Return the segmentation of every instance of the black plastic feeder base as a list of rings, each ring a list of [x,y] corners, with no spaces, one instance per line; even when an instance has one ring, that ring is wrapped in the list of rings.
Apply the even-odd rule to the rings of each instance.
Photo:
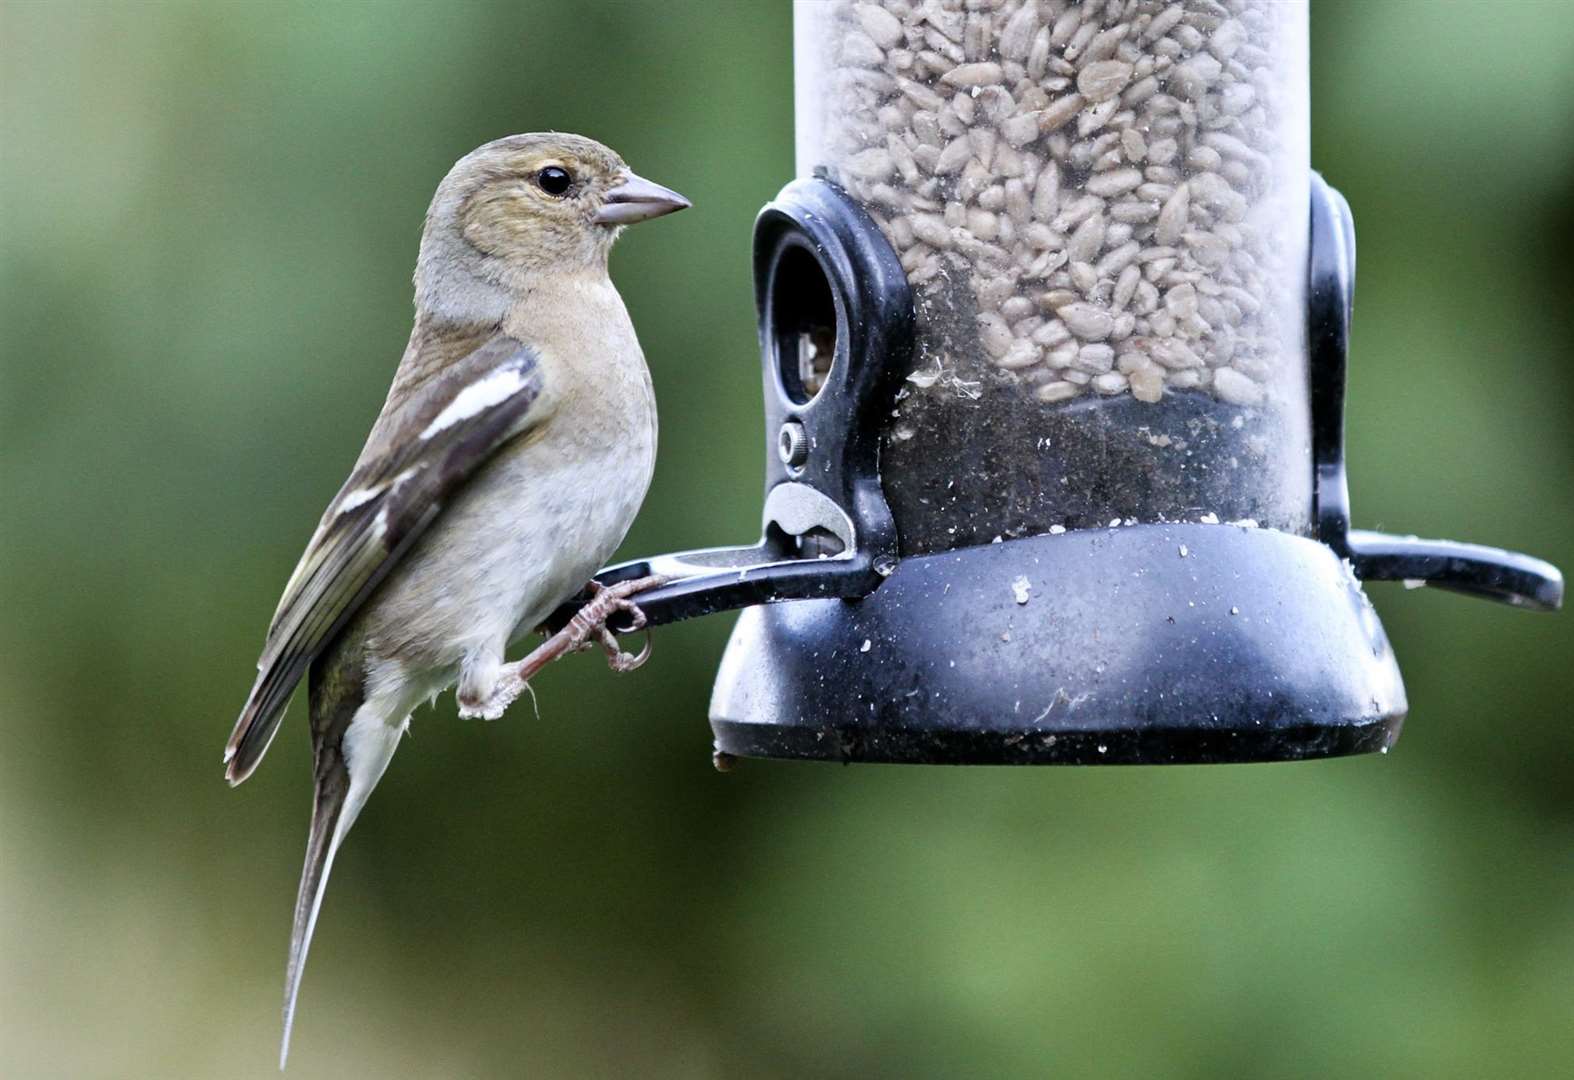
[[[879,588],[862,600],[812,600],[750,608],[742,613],[723,659],[710,708],[716,750],[729,755],[873,762],[963,764],[1169,764],[1296,760],[1385,750],[1396,741],[1408,706],[1399,672],[1378,617],[1347,567],[1324,543],[1283,533],[1225,524],[1158,524],[1047,535],[905,559]]]

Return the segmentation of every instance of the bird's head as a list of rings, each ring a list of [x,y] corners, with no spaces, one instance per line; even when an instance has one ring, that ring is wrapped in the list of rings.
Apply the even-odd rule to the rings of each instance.
[[[637,176],[610,148],[584,136],[552,132],[514,135],[484,145],[458,161],[439,186],[428,213],[416,279],[418,303],[425,291],[431,300],[456,299],[437,295],[461,284],[461,279],[477,279],[512,291],[541,273],[604,269],[610,247],[623,226],[685,209],[691,203],[678,193]]]

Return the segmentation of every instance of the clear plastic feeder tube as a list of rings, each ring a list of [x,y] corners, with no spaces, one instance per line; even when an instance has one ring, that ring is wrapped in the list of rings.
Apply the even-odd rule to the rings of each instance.
[[[932,551],[1051,531],[1159,521],[1244,520],[1304,535],[1310,531],[1312,477],[1305,328],[1309,169],[1306,0],[796,0],[795,40],[798,173],[835,181],[864,206],[894,246],[915,292],[919,342],[882,439],[881,473],[906,553]]]

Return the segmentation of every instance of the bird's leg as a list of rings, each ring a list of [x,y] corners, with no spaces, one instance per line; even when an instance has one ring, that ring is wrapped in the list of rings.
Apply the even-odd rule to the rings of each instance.
[[[642,665],[651,654],[648,633],[645,647],[637,654],[624,653],[607,623],[618,612],[627,612],[633,630],[646,629],[646,618],[632,598],[639,593],[667,583],[671,579],[662,575],[652,575],[607,586],[590,582],[592,598],[569,620],[568,624],[519,661],[502,667],[491,691],[483,701],[469,702],[461,700],[461,715],[498,717],[525,688],[530,679],[547,665],[569,653],[599,644],[607,653],[609,665],[616,672],[632,671]]]

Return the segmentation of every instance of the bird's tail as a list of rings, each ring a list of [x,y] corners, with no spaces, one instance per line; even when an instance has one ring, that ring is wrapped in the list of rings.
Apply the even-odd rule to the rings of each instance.
[[[225,777],[231,786],[237,786],[250,776],[266,752],[281,723],[299,676],[287,678],[288,672],[280,672],[276,666],[260,673],[224,750]]]
[[[314,802],[304,866],[295,905],[283,1008],[283,1026],[279,1064],[282,1071],[287,1061],[295,1009],[304,967],[333,860],[340,845],[390,761],[408,722],[407,708],[390,709],[388,699],[378,694],[364,701],[361,680],[340,680],[330,677],[319,687],[314,669],[311,699],[312,724],[316,750]]]

